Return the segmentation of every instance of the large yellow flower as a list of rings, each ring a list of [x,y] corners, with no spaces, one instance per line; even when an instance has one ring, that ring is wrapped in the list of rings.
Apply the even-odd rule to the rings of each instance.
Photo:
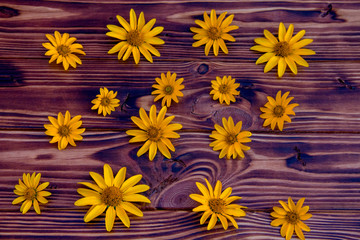
[[[126,167],[121,168],[118,172],[115,177],[111,168],[108,164],[104,164],[104,178],[99,174],[94,172],[90,172],[90,175],[94,180],[96,184],[85,182],[78,182],[89,188],[78,188],[77,192],[84,197],[73,203],[77,206],[81,206],[92,205],[84,217],[84,222],[89,222],[101,214],[106,210],[105,224],[107,231],[111,231],[113,227],[116,215],[121,220],[126,227],[130,227],[130,221],[126,211],[142,218],[143,214],[142,211],[130,202],[141,202],[150,203],[150,200],[145,196],[137,194],[148,190],[149,186],[144,184],[136,185],[142,178],[141,174],[133,176],[126,180],[125,181],[126,173]]]
[[[121,41],[108,51],[108,54],[112,54],[118,52],[118,59],[127,60],[132,52],[135,63],[138,64],[140,60],[140,52],[149,62],[153,62],[153,59],[150,53],[154,55],[160,57],[160,52],[151,45],[160,45],[165,44],[163,40],[155,36],[159,34],[163,31],[164,27],[156,27],[151,30],[155,23],[157,19],[152,19],[147,23],[145,24],[144,12],[140,13],[138,21],[135,12],[132,8],[130,11],[130,24],[122,17],[118,15],[116,16],[118,20],[122,27],[114,25],[107,25],[107,28],[111,31],[105,34],[109,36],[121,40]]]
[[[80,135],[85,131],[85,128],[78,128],[82,125],[81,116],[82,115],[78,115],[71,119],[69,111],[66,111],[65,118],[60,111],[58,115],[58,120],[50,116],[48,118],[51,124],[45,124],[44,126],[47,130],[45,134],[53,137],[50,143],[58,142],[58,149],[61,150],[65,149],[69,142],[72,146],[76,146],[74,140],[81,140],[84,138]]]
[[[19,178],[19,184],[15,186],[14,193],[20,196],[13,200],[12,204],[17,204],[23,202],[21,206],[20,211],[24,214],[30,209],[33,204],[35,210],[37,214],[41,214],[39,203],[46,204],[48,201],[44,198],[51,195],[51,193],[43,190],[49,185],[49,182],[45,182],[39,185],[41,175],[40,173],[36,174],[35,171],[32,175],[23,173],[23,182]]]
[[[176,79],[176,73],[171,74],[169,70],[166,75],[166,77],[164,73],[161,73],[161,78],[162,79],[158,78],[155,79],[158,84],[156,84],[152,85],[152,87],[157,89],[152,92],[153,96],[154,95],[158,94],[154,100],[154,102],[155,102],[162,98],[162,106],[165,106],[165,102],[168,108],[171,106],[171,101],[173,100],[177,103],[179,102],[178,97],[178,96],[182,98],[183,94],[180,90],[184,89],[184,85],[180,84],[182,83],[184,79],[182,78]]]
[[[51,43],[43,43],[42,46],[49,50],[44,54],[47,56],[52,56],[48,63],[50,63],[56,60],[56,64],[62,63],[65,70],[68,70],[70,64],[74,68],[76,68],[76,64],[82,64],[81,60],[74,53],[82,54],[85,55],[85,52],[81,50],[84,47],[80,44],[74,43],[77,39],[74,37],[69,37],[69,33],[65,33],[62,35],[57,31],[55,31],[53,36],[47,33],[46,36]]]
[[[108,113],[110,116],[111,112],[111,111],[115,111],[115,107],[118,107],[119,105],[120,100],[116,99],[117,93],[118,92],[109,91],[105,86],[104,88],[100,88],[100,94],[96,95],[97,98],[92,100],[92,102],[94,105],[91,109],[93,110],[98,109],[98,114],[103,114],[103,116],[106,116]]]
[[[228,106],[230,103],[231,102],[235,102],[236,100],[234,96],[236,96],[240,94],[240,92],[236,90],[240,85],[239,83],[235,83],[235,79],[234,79],[230,76],[223,76],[223,78],[217,77],[216,76],[216,80],[211,81],[213,90],[211,90],[210,95],[213,95],[213,100],[215,100],[219,99],[220,104],[221,104],[225,101]]]
[[[173,120],[175,116],[165,117],[167,106],[162,107],[157,117],[156,114],[156,106],[152,105],[150,109],[149,117],[143,108],[139,109],[140,118],[132,116],[131,119],[141,130],[129,130],[125,132],[129,135],[134,136],[129,142],[131,143],[138,142],[145,142],[143,146],[137,151],[137,156],[142,156],[145,152],[149,151],[149,160],[153,160],[157,152],[157,148],[166,158],[170,159],[171,155],[168,149],[175,152],[175,149],[169,138],[178,138],[181,136],[174,131],[182,129],[182,124],[169,124]]]
[[[300,105],[296,103],[290,104],[289,104],[293,97],[287,98],[289,94],[289,92],[287,92],[283,95],[281,95],[281,91],[278,91],[278,92],[275,99],[269,96],[267,97],[268,101],[265,105],[264,107],[260,107],[260,111],[265,112],[259,116],[265,120],[262,126],[266,126],[271,125],[271,129],[274,130],[276,125],[277,125],[280,131],[283,131],[284,121],[288,122],[292,122],[289,116],[287,115],[295,115],[295,111],[294,113],[293,109],[295,107]]]
[[[202,195],[198,194],[189,194],[190,198],[202,204],[192,210],[198,212],[204,212],[200,220],[200,224],[204,224],[207,219],[211,216],[210,220],[207,227],[207,230],[211,230],[216,224],[219,219],[224,229],[227,230],[228,226],[228,220],[230,220],[234,227],[238,228],[237,223],[232,216],[239,217],[246,216],[246,213],[240,208],[247,208],[231,202],[242,198],[237,196],[230,196],[232,192],[232,188],[230,187],[226,188],[222,193],[222,183],[218,180],[215,186],[214,190],[206,178],[205,179],[208,189],[202,183],[196,182],[196,184]]]
[[[302,206],[306,198],[301,198],[296,205],[294,203],[290,196],[288,199],[288,204],[280,200],[279,202],[283,208],[278,207],[274,206],[273,208],[274,212],[270,213],[272,217],[277,218],[271,222],[271,226],[278,227],[276,226],[282,225],[280,232],[282,237],[286,238],[286,240],[290,240],[295,230],[296,235],[302,240],[306,240],[303,233],[302,230],[306,231],[310,231],[310,229],[305,223],[301,222],[312,217],[312,214],[308,213],[309,206]]]
[[[302,66],[309,67],[308,63],[300,55],[312,55],[316,53],[312,50],[308,49],[301,48],[309,44],[314,40],[310,39],[304,39],[299,41],[305,34],[305,30],[302,30],[293,37],[294,26],[291,23],[287,31],[282,21],[279,26],[278,39],[272,34],[268,30],[264,30],[265,38],[256,38],[254,41],[258,44],[249,49],[265,53],[256,61],[256,64],[267,62],[264,69],[265,73],[269,71],[277,65],[278,65],[278,76],[282,77],[285,71],[288,65],[290,69],[294,74],[297,74],[297,68],[296,63]]]
[[[228,160],[232,156],[234,160],[238,155],[242,158],[244,158],[244,154],[243,151],[247,151],[251,148],[242,144],[244,143],[251,142],[250,135],[251,137],[251,132],[247,131],[241,131],[242,126],[242,122],[240,120],[235,126],[232,117],[229,117],[227,121],[226,118],[222,118],[223,127],[217,124],[214,126],[216,130],[211,133],[210,137],[216,139],[210,145],[213,149],[215,151],[221,150],[220,155],[219,153],[219,158],[227,157]]]
[[[204,21],[200,20],[195,20],[195,23],[199,25],[202,28],[191,27],[190,30],[195,33],[197,33],[193,36],[193,40],[199,40],[191,45],[194,47],[198,47],[205,44],[205,55],[208,56],[211,46],[213,46],[214,55],[217,56],[219,51],[219,46],[225,54],[228,54],[228,49],[224,41],[225,40],[233,42],[235,41],[235,38],[231,36],[228,32],[238,29],[238,26],[232,25],[230,26],[235,15],[229,15],[224,21],[225,15],[226,17],[227,12],[222,13],[217,19],[216,12],[213,8],[210,14],[210,19],[206,12],[203,13]]]

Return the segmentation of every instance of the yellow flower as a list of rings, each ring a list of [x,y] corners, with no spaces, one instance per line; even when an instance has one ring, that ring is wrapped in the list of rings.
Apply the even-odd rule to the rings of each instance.
[[[103,114],[103,116],[106,116],[108,113],[110,116],[111,112],[111,111],[115,111],[115,107],[118,107],[119,105],[120,100],[116,99],[117,93],[118,92],[108,91],[108,90],[105,86],[104,88],[100,88],[100,94],[96,95],[97,98],[92,100],[91,103],[95,104],[94,105],[91,109],[93,110],[98,109],[98,114]]]
[[[302,231],[302,230],[306,231],[310,231],[310,229],[305,223],[301,222],[312,217],[312,214],[308,213],[309,206],[302,207],[304,202],[305,198],[301,198],[296,205],[294,203],[290,196],[288,199],[288,204],[280,200],[279,202],[283,208],[277,207],[273,207],[274,212],[270,214],[276,219],[271,222],[271,226],[278,227],[276,226],[282,225],[280,233],[282,237],[286,238],[286,240],[290,240],[295,230],[296,235],[302,240],[306,240]]]
[[[53,137],[50,143],[58,142],[58,149],[61,150],[65,149],[69,142],[72,146],[76,146],[74,140],[81,140],[84,138],[80,135],[85,131],[85,128],[78,129],[82,125],[81,116],[82,115],[78,115],[71,119],[69,111],[66,111],[65,118],[60,111],[58,115],[58,119],[50,116],[48,118],[51,124],[45,124],[44,126],[47,130],[45,134]]]
[[[205,44],[205,55],[208,56],[211,46],[213,46],[214,55],[217,56],[219,51],[219,46],[225,54],[228,54],[228,50],[224,40],[233,42],[236,40],[227,32],[238,29],[238,26],[232,25],[230,26],[235,15],[229,15],[224,21],[225,15],[226,17],[227,12],[222,13],[217,19],[216,15],[216,11],[212,8],[210,15],[210,19],[206,12],[203,13],[204,21],[200,20],[195,20],[195,23],[202,28],[191,27],[190,30],[195,33],[197,33],[193,36],[193,40],[199,40],[191,45],[194,47],[198,47]]]
[[[268,101],[264,106],[265,107],[260,107],[260,111],[265,112],[259,116],[264,119],[265,119],[263,126],[267,126],[271,124],[271,129],[274,130],[276,125],[277,125],[280,131],[283,131],[284,121],[288,122],[292,122],[288,115],[295,115],[295,112],[293,110],[294,107],[299,106],[299,104],[295,103],[289,105],[290,101],[294,98],[293,97],[287,98],[289,94],[289,92],[287,92],[283,95],[281,97],[281,91],[278,91],[278,92],[275,99],[269,96],[267,97]]]
[[[210,95],[213,95],[213,100],[217,100],[218,99],[221,104],[225,101],[227,105],[229,105],[231,100],[231,102],[235,102],[236,101],[234,96],[241,94],[240,93],[240,92],[235,90],[241,85],[239,83],[235,83],[235,79],[234,79],[230,76],[227,77],[225,76],[222,77],[224,78],[216,77],[216,80],[211,81],[213,90],[211,90]]]
[[[166,112],[167,110],[167,106],[162,107],[157,117],[156,114],[156,106],[152,105],[148,116],[143,108],[139,109],[140,118],[132,116],[131,119],[141,130],[129,130],[125,132],[129,135],[134,136],[129,142],[131,143],[138,142],[145,142],[143,146],[137,151],[137,156],[142,156],[145,152],[149,151],[149,160],[153,160],[157,152],[157,148],[166,158],[170,159],[171,155],[168,149],[175,152],[175,149],[169,138],[178,138],[181,136],[175,132],[173,132],[182,128],[182,124],[168,124],[173,120],[175,116],[165,117]]]
[[[248,131],[241,131],[242,126],[242,122],[240,120],[235,126],[232,117],[229,117],[227,121],[226,118],[222,118],[223,127],[217,124],[214,126],[216,130],[211,133],[210,137],[216,139],[216,140],[210,143],[210,147],[213,147],[213,150],[216,151],[221,150],[220,155],[219,153],[219,158],[227,157],[228,160],[232,156],[234,160],[238,155],[242,158],[244,158],[244,154],[243,151],[247,151],[251,148],[242,144],[244,143],[251,142],[250,138],[249,138],[252,134]]]
[[[74,68],[76,68],[76,64],[82,64],[82,61],[75,55],[72,53],[76,53],[85,55],[85,52],[81,50],[84,47],[80,44],[74,43],[77,39],[74,37],[69,37],[69,33],[65,33],[62,35],[57,31],[55,31],[53,36],[47,33],[46,36],[50,42],[44,43],[41,45],[45,48],[49,50],[44,54],[47,56],[51,56],[49,63],[53,62],[53,61],[57,60],[56,63],[58,64],[62,62],[64,69],[68,70],[70,64]]]
[[[121,220],[126,227],[130,227],[130,221],[126,211],[142,218],[143,214],[142,211],[130,202],[141,202],[150,203],[150,200],[145,196],[137,194],[148,190],[149,186],[144,184],[136,185],[142,178],[141,174],[133,176],[126,180],[125,181],[126,173],[126,167],[121,168],[118,172],[115,177],[111,168],[108,164],[104,164],[104,178],[99,174],[94,172],[90,172],[90,175],[94,180],[96,184],[85,182],[78,182],[89,188],[78,188],[77,192],[84,197],[73,203],[77,206],[81,206],[92,205],[84,217],[84,222],[88,222],[99,216],[101,214],[106,210],[105,224],[107,231],[111,231],[113,227],[116,215]]]
[[[232,192],[232,188],[230,187],[226,188],[222,193],[222,183],[218,180],[215,186],[214,190],[206,178],[205,179],[208,189],[202,184],[196,181],[196,184],[202,195],[198,194],[189,194],[190,198],[202,204],[192,210],[195,212],[199,212],[204,211],[204,212],[200,220],[200,224],[204,224],[211,214],[211,217],[206,230],[211,230],[215,226],[218,219],[220,220],[224,229],[227,230],[228,226],[228,220],[230,220],[234,227],[238,228],[237,223],[232,216],[238,217],[242,217],[247,214],[240,208],[247,208],[231,202],[242,198],[237,196],[230,196]]]
[[[48,201],[44,198],[51,195],[51,193],[47,191],[43,191],[49,184],[49,182],[45,182],[39,185],[41,175],[40,173],[36,174],[35,171],[32,175],[23,173],[23,181],[19,180],[19,184],[15,186],[14,193],[19,196],[11,203],[15,205],[23,202],[20,211],[24,214],[30,209],[33,204],[35,210],[37,214],[41,214],[39,203],[46,204]]]
[[[163,31],[164,27],[156,27],[151,30],[155,23],[157,19],[152,19],[147,23],[145,24],[144,12],[140,13],[138,20],[137,20],[135,12],[132,8],[130,11],[130,24],[122,17],[118,15],[116,16],[118,20],[122,27],[114,25],[107,25],[107,28],[111,31],[105,34],[109,36],[120,40],[121,41],[108,51],[108,54],[112,54],[118,52],[118,59],[122,59],[124,61],[128,59],[131,53],[133,54],[134,60],[137,65],[140,60],[140,52],[149,62],[153,63],[153,59],[150,53],[154,55],[159,57],[160,53],[151,45],[160,45],[165,44],[163,40],[155,36],[159,34]]]
[[[305,30],[302,30],[293,37],[294,26],[291,23],[287,31],[282,21],[279,26],[278,39],[271,33],[267,30],[264,30],[265,38],[256,38],[254,41],[258,44],[249,49],[265,53],[256,61],[256,64],[267,62],[264,69],[264,73],[268,72],[278,64],[278,76],[282,77],[284,73],[287,66],[289,66],[290,70],[295,74],[297,74],[297,68],[296,63],[302,66],[309,67],[308,63],[299,55],[312,55],[316,53],[309,49],[303,49],[301,48],[309,44],[314,40],[310,39],[304,39],[299,41],[305,34]]]
[[[165,106],[165,101],[168,108],[169,106],[170,108],[171,102],[173,99],[177,104],[179,101],[177,97],[180,96],[182,98],[183,94],[180,90],[184,89],[184,85],[180,84],[182,83],[184,79],[180,78],[176,80],[176,73],[171,74],[168,70],[166,77],[164,73],[161,73],[161,78],[162,79],[158,78],[155,79],[158,84],[156,84],[152,85],[152,87],[157,89],[152,92],[153,95],[159,94],[158,95],[154,100],[154,102],[155,102],[162,98],[162,106]]]

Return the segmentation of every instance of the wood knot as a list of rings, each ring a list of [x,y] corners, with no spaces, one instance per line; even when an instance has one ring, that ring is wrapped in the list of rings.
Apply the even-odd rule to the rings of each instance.
[[[8,7],[4,6],[0,6],[0,18],[10,18],[16,16],[18,16],[20,14],[18,10]]]
[[[328,4],[328,6],[326,8],[322,9],[320,17],[321,16],[322,17],[327,17],[325,16],[329,15],[330,12],[331,14],[332,9],[332,4]]]
[[[198,73],[202,75],[207,73],[209,69],[209,66],[207,64],[201,63],[203,64],[199,65],[198,70],[197,68]]]

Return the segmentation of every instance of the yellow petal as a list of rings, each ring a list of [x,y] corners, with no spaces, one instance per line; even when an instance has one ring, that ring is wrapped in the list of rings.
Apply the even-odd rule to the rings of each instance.
[[[142,217],[143,215],[143,214],[140,209],[139,209],[133,204],[129,202],[122,202],[121,205],[122,208],[123,206],[123,209],[137,216]]]
[[[108,164],[105,164],[103,168],[104,172],[104,180],[106,185],[109,186],[113,186],[114,176],[113,177],[113,172],[111,168]]]
[[[281,21],[279,25],[278,37],[280,41],[280,42],[284,41],[286,32],[286,29],[283,23]]]
[[[104,212],[107,207],[107,205],[103,204],[99,204],[101,205],[97,205],[93,208],[89,210],[92,210],[90,211],[86,214],[84,218],[84,222],[88,222],[92,220]]]
[[[272,69],[278,64],[280,57],[278,56],[273,56],[273,57],[269,59],[269,60],[265,66],[264,71],[264,73],[268,72]]]
[[[121,206],[117,206],[116,209],[116,213],[117,215],[126,227],[130,227],[130,221],[128,216],[125,211]]]
[[[106,229],[109,233],[112,229],[114,224],[116,213],[114,207],[108,207],[107,212],[106,210],[106,214],[105,221]]]
[[[125,201],[132,202],[140,202],[151,203],[151,201],[146,197],[142,195],[138,194],[130,194],[132,195],[127,195],[123,196],[123,200]]]
[[[142,179],[142,175],[140,174],[136,175],[135,175],[126,180],[121,186],[120,189],[120,191],[124,192],[125,191],[129,188],[134,186],[135,185]]]
[[[212,212],[209,208],[208,210],[204,212],[200,220],[200,224],[204,224],[205,222],[212,213]]]
[[[93,178],[96,183],[100,188],[104,189],[108,186],[105,183],[104,179],[103,178],[100,174],[94,172],[90,172],[90,176]]]
[[[285,58],[281,57],[280,56],[278,63],[278,76],[281,78],[285,72],[286,68],[286,63]]]
[[[211,230],[215,225],[217,221],[217,217],[215,213],[213,213],[210,219],[208,226],[207,225],[207,230]]]

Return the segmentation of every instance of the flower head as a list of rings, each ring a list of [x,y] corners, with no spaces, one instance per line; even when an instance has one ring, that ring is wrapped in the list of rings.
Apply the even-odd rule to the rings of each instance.
[[[235,228],[239,228],[238,227],[237,223],[232,216],[238,217],[242,217],[247,214],[240,208],[247,208],[237,204],[233,204],[232,202],[242,198],[237,196],[230,196],[232,192],[232,188],[230,187],[226,188],[222,193],[222,183],[218,180],[216,184],[214,189],[205,177],[207,188],[201,183],[195,182],[202,195],[198,194],[189,194],[190,198],[202,204],[192,210],[198,212],[204,212],[200,220],[200,224],[204,224],[207,219],[211,216],[210,220],[207,227],[207,230],[211,230],[215,225],[219,218],[225,231],[228,227],[228,220],[230,220]]]
[[[236,39],[227,32],[238,29],[238,26],[232,25],[230,26],[235,15],[231,15],[224,19],[227,13],[227,12],[222,13],[217,19],[216,12],[213,8],[210,14],[210,19],[206,12],[203,13],[204,21],[200,20],[195,20],[195,23],[199,25],[202,28],[191,27],[190,30],[195,33],[197,33],[193,36],[193,40],[199,40],[191,45],[194,47],[198,47],[205,44],[205,55],[208,56],[211,46],[213,47],[214,55],[217,56],[219,51],[219,46],[225,54],[228,54],[228,50],[224,40],[232,41],[233,43]]]
[[[278,38],[277,38],[267,30],[264,30],[265,38],[256,38],[254,41],[258,44],[249,49],[265,53],[256,61],[256,64],[267,62],[264,69],[265,73],[269,71],[277,65],[278,65],[278,76],[282,77],[284,73],[287,66],[289,66],[290,70],[295,74],[297,74],[297,68],[296,64],[307,67],[309,66],[307,62],[300,55],[312,55],[316,53],[312,50],[308,49],[301,48],[309,44],[314,40],[310,39],[304,39],[299,41],[305,34],[305,30],[302,30],[293,37],[294,26],[291,23],[287,31],[282,21],[280,22],[278,34]]]
[[[78,128],[82,125],[81,116],[82,115],[78,115],[71,119],[69,111],[66,111],[65,118],[60,111],[58,115],[58,119],[50,116],[48,118],[51,124],[45,124],[44,126],[47,130],[45,134],[53,137],[50,143],[58,142],[58,149],[61,150],[65,149],[69,142],[71,146],[76,146],[74,140],[81,140],[84,138],[80,135],[85,131],[85,128]]]
[[[266,126],[271,125],[271,129],[274,130],[276,125],[277,125],[280,131],[283,131],[284,121],[288,122],[292,122],[289,116],[287,115],[295,115],[295,111],[294,113],[293,109],[295,107],[300,105],[296,103],[290,104],[289,104],[293,97],[291,97],[287,98],[289,94],[289,92],[287,92],[283,95],[281,95],[281,91],[278,91],[278,92],[275,99],[269,96],[267,97],[268,101],[264,106],[265,107],[260,107],[260,110],[264,113],[259,116],[265,120],[262,126]]]
[[[84,217],[84,222],[89,222],[101,214],[106,210],[105,224],[107,231],[111,231],[113,227],[116,215],[121,220],[126,227],[130,227],[130,221],[126,211],[142,218],[143,214],[142,211],[130,202],[141,202],[150,203],[150,200],[145,196],[137,194],[148,190],[149,186],[144,184],[136,185],[142,178],[141,174],[133,176],[126,180],[125,181],[126,173],[126,167],[121,168],[114,178],[112,168],[106,163],[103,168],[104,170],[104,178],[99,174],[94,172],[90,172],[90,175],[96,183],[80,182],[78,184],[82,184],[89,188],[78,188],[77,192],[84,197],[73,203],[77,206],[81,206],[92,205]]]
[[[122,27],[114,25],[107,25],[107,28],[111,31],[105,34],[109,36],[120,40],[121,41],[108,51],[108,54],[112,54],[118,52],[118,59],[121,60],[126,61],[132,52],[135,63],[138,64],[140,60],[140,52],[149,62],[153,62],[152,54],[159,57],[160,53],[151,45],[160,45],[165,44],[163,40],[155,36],[159,34],[163,31],[164,27],[156,27],[151,30],[155,23],[157,19],[152,19],[147,23],[145,24],[144,12],[140,13],[138,21],[135,12],[132,8],[130,11],[130,24],[122,17],[118,15],[116,16],[118,20]]]
[[[23,202],[21,206],[20,211],[24,214],[30,209],[33,204],[35,210],[37,214],[41,214],[39,203],[46,204],[48,201],[44,198],[51,195],[51,193],[43,190],[49,185],[49,182],[45,182],[39,185],[41,175],[40,173],[36,174],[35,171],[32,175],[23,173],[23,181],[19,180],[19,184],[15,186],[14,193],[19,196],[11,203],[15,205]]]
[[[301,222],[312,217],[312,214],[308,213],[309,206],[302,206],[306,198],[301,198],[296,205],[294,203],[290,196],[288,199],[288,204],[280,200],[279,202],[283,208],[277,207],[273,207],[274,212],[271,212],[271,217],[277,218],[271,222],[271,226],[278,227],[276,226],[282,225],[280,232],[282,237],[286,238],[286,240],[290,240],[295,230],[296,235],[302,240],[306,240],[302,231],[302,230],[306,231],[310,231],[310,229],[305,223]]]
[[[176,73],[171,74],[169,70],[166,75],[166,77],[164,73],[161,73],[161,78],[162,79],[158,78],[155,79],[158,84],[156,84],[152,85],[152,87],[157,89],[152,92],[153,95],[159,95],[154,99],[154,103],[155,102],[162,98],[162,106],[165,106],[165,101],[168,108],[169,106],[170,108],[171,102],[173,99],[177,104],[179,101],[177,97],[180,96],[182,98],[183,94],[180,90],[184,89],[184,85],[182,85],[182,83],[184,79],[180,78],[176,80]]]
[[[116,99],[117,93],[118,92],[109,91],[105,86],[104,88],[100,88],[100,94],[96,95],[97,98],[92,100],[92,102],[94,105],[91,109],[93,110],[98,109],[98,114],[103,114],[103,116],[106,116],[108,113],[110,116],[111,112],[111,111],[115,111],[115,107],[118,107],[119,105],[120,100]]]
[[[44,43],[41,45],[45,48],[49,50],[44,54],[47,56],[51,56],[49,63],[50,63],[56,60],[56,64],[62,63],[65,70],[68,70],[70,64],[74,68],[76,68],[76,64],[82,64],[81,60],[74,53],[82,54],[85,55],[85,52],[82,50],[83,46],[77,43],[73,43],[77,40],[75,37],[69,37],[69,33],[65,33],[62,35],[57,31],[55,31],[53,36],[47,33],[46,36],[50,42]]]
[[[236,96],[240,94],[240,92],[236,90],[240,85],[239,83],[235,83],[235,79],[234,79],[230,76],[227,77],[225,76],[222,77],[224,78],[216,77],[216,80],[211,81],[212,85],[212,89],[209,95],[213,95],[213,99],[215,100],[219,99],[219,101],[221,104],[225,101],[228,106],[230,102],[234,102],[236,101],[234,96]]]
[[[234,160],[238,155],[242,158],[244,158],[244,153],[242,152],[248,150],[251,148],[242,144],[244,143],[251,142],[250,137],[252,132],[246,131],[241,131],[242,126],[242,122],[240,120],[235,126],[232,117],[229,117],[227,121],[226,118],[222,118],[223,127],[217,124],[214,126],[216,130],[211,133],[210,137],[216,139],[210,145],[213,149],[215,151],[221,150],[220,155],[219,153],[219,158],[227,157],[228,160],[232,156]]]
[[[167,106],[162,107],[157,117],[156,114],[156,106],[152,105],[150,109],[149,117],[142,107],[139,111],[140,117],[131,117],[131,120],[142,130],[129,130],[125,132],[129,135],[134,136],[129,142],[131,143],[136,142],[145,142],[143,146],[137,151],[137,156],[142,156],[145,152],[149,151],[149,160],[153,160],[157,152],[157,148],[167,158],[171,159],[171,155],[168,149],[175,152],[175,149],[169,138],[178,138],[181,136],[174,131],[182,129],[182,124],[169,124],[173,120],[175,116],[165,117]]]

